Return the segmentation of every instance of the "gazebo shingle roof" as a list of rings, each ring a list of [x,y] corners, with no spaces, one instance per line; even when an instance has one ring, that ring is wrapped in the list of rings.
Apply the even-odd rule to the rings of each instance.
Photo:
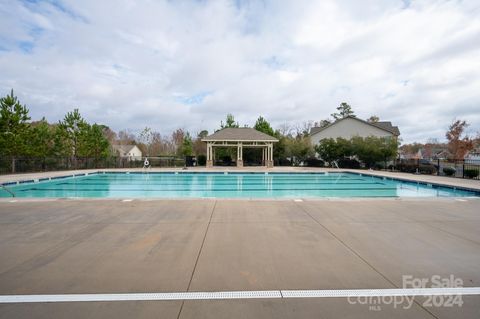
[[[260,141],[277,142],[279,140],[269,135],[251,128],[224,128],[202,139],[202,141]]]

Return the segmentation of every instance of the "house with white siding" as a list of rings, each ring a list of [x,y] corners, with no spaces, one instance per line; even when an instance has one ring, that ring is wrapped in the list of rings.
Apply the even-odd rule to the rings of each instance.
[[[374,136],[375,137],[389,137],[398,138],[400,132],[397,126],[393,126],[391,122],[386,121],[370,122],[365,121],[353,116],[348,116],[338,120],[333,123],[323,127],[313,127],[310,132],[310,137],[312,145],[316,145],[319,144],[320,140],[327,138],[334,138],[332,139],[341,138],[350,139],[355,136],[364,137]]]
[[[141,160],[143,155],[141,150],[135,145],[112,145],[113,150],[116,152],[119,157],[127,158],[130,160]]]

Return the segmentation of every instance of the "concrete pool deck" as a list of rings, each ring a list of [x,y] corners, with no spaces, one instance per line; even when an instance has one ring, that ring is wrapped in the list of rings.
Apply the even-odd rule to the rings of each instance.
[[[402,275],[410,275],[416,278],[431,278],[434,274],[446,278],[451,275],[463,280],[463,286],[480,287],[480,199],[465,199],[337,200],[322,201],[216,200],[135,200],[127,202],[120,200],[35,200],[0,203],[0,295],[20,294],[124,293],[206,291],[247,291],[290,289],[402,288]],[[378,308],[363,304],[350,304],[346,298],[206,300],[37,303],[0,304],[0,318],[306,318],[364,317],[369,318],[480,318],[480,296],[462,296],[464,304],[460,307],[428,307],[423,305],[425,297],[415,297],[416,302],[409,309],[381,303]]]

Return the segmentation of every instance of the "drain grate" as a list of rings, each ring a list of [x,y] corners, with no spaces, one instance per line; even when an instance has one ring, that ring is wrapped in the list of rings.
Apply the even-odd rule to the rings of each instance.
[[[310,298],[343,297],[369,297],[392,296],[418,296],[441,295],[480,295],[480,287],[456,287],[454,288],[429,288],[407,289],[363,289],[341,290],[283,290],[281,291],[284,298]]]
[[[456,288],[430,288],[408,289],[369,289],[335,290],[282,290],[254,291],[231,291],[209,292],[184,292],[162,293],[134,293],[90,294],[20,295],[0,295],[0,303],[41,303],[64,302],[84,302],[107,301],[158,301],[181,300],[209,300],[232,299],[269,299],[292,298],[318,298],[341,297],[367,297],[390,296],[419,296],[442,295],[480,295],[480,287],[460,287]]]
[[[277,298],[281,298],[280,291],[225,291],[221,292],[186,292],[164,293],[136,293],[114,294],[69,294],[47,295],[6,295],[0,296],[0,303],[38,303],[61,302],[82,302],[105,301],[145,301],[190,300],[205,300],[228,299],[254,299]]]

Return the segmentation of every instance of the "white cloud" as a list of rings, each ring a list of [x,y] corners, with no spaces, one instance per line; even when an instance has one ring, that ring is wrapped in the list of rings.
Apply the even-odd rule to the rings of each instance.
[[[480,129],[480,85],[480,4],[476,1],[369,1],[190,1],[67,1],[0,2],[0,90],[5,94],[11,87],[29,107],[34,118],[45,116],[53,122],[75,107],[89,120],[106,124],[117,130],[125,128],[137,131],[147,125],[165,134],[180,126],[194,132],[205,128],[212,131],[227,113],[233,113],[241,123],[252,125],[261,114],[278,126],[283,123],[327,118],[343,100],[349,102],[361,118],[375,114],[400,126],[404,141],[425,140],[430,137],[443,138],[444,131],[453,118],[460,117],[471,123],[472,132]]]

